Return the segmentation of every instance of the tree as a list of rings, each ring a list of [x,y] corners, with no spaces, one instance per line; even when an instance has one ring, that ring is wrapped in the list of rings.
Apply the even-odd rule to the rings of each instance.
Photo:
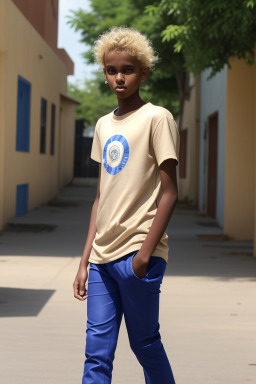
[[[157,15],[171,15],[173,21],[166,26],[162,33],[163,41],[171,42],[174,46],[175,52],[184,54],[185,64],[185,70],[197,74],[210,67],[212,77],[226,65],[230,66],[230,59],[236,57],[240,59],[245,59],[249,65],[255,64],[256,23],[255,0],[231,0],[227,1],[219,0],[208,0],[203,2],[200,0],[161,0],[157,6],[152,6],[148,7],[148,12]]]
[[[152,41],[154,46],[157,50],[160,57],[160,61],[154,70],[150,75],[148,80],[142,86],[142,93],[147,101],[151,101],[152,103],[159,104],[171,110],[174,116],[177,117],[179,105],[177,94],[176,72],[182,68],[182,54],[176,53],[170,48],[170,43],[162,41],[161,33],[166,25],[166,19],[156,15],[153,17],[148,13],[144,12],[145,8],[150,2],[147,0],[109,0],[107,4],[104,0],[91,0],[91,12],[86,12],[82,10],[72,11],[72,15],[70,15],[68,23],[76,30],[81,32],[82,36],[82,41],[92,47],[95,41],[101,33],[113,26],[126,26],[135,27],[148,36]],[[88,63],[93,63],[92,48],[89,51],[85,52],[84,57]],[[103,83],[103,74],[101,77]]]
[[[76,119],[84,119],[86,127],[95,125],[97,121],[100,116],[108,113],[116,107],[116,98],[114,94],[109,90],[107,97],[102,97],[102,83],[97,76],[94,80],[86,80],[82,89],[74,84],[69,84],[68,89],[68,93],[80,101],[81,103],[76,110]]]
[[[205,1],[197,0],[162,0],[157,3],[146,0],[109,0],[107,6],[103,0],[91,0],[92,12],[85,12],[81,10],[74,12],[69,21],[72,27],[82,32],[82,40],[92,47],[94,42],[100,34],[113,25],[125,25],[137,28],[143,33],[147,34],[157,48],[161,60],[156,69],[145,84],[144,91],[153,103],[160,104],[171,110],[175,116],[179,110],[179,127],[182,127],[183,106],[186,98],[189,93],[188,84],[188,72],[197,74],[210,67],[212,77],[226,65],[230,66],[230,59],[234,57],[245,59],[247,63],[251,65],[255,63],[256,21],[256,0],[209,0]],[[92,51],[85,52],[85,58],[89,63],[93,62]]]

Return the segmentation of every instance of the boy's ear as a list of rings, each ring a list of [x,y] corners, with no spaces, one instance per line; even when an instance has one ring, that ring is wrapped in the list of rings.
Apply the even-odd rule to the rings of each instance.
[[[107,81],[106,70],[103,66],[103,72],[105,80],[106,81]]]
[[[140,81],[143,82],[147,79],[147,78],[150,71],[150,68],[148,67],[143,67],[141,68]]]

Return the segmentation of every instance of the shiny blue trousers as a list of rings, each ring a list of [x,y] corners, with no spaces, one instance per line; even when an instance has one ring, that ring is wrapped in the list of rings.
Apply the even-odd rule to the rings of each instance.
[[[138,251],[134,251],[116,260],[103,264],[90,264],[88,281],[87,304],[87,323],[84,370],[82,384],[107,384],[111,383],[114,358],[122,316],[124,315],[130,345],[143,369],[146,384],[175,384],[171,367],[162,343],[159,331],[159,306],[160,288],[167,263],[162,257],[151,256],[150,260],[147,266],[147,275],[140,279],[134,272],[132,266],[132,260]]]

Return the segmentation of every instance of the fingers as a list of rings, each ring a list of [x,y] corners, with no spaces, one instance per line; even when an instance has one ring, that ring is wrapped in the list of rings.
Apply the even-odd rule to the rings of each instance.
[[[74,297],[81,301],[83,301],[88,297],[87,294],[87,288],[81,282],[79,283],[76,279],[73,285],[74,291]]]
[[[85,289],[84,285],[80,282],[78,286],[79,287],[78,291],[79,289],[79,295],[82,296],[84,295]]]

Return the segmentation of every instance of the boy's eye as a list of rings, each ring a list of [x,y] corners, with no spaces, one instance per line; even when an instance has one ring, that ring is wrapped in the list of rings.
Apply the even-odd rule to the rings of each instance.
[[[127,68],[123,71],[126,73],[132,73],[133,72],[133,68]]]
[[[108,74],[114,74],[115,72],[116,71],[112,68],[108,68],[107,71]]]
[[[122,71],[122,73],[127,74],[133,73],[134,71],[135,70],[131,67],[126,67],[128,68],[124,68]],[[117,73],[117,71],[113,68],[107,68],[107,72],[109,75],[113,75]]]

